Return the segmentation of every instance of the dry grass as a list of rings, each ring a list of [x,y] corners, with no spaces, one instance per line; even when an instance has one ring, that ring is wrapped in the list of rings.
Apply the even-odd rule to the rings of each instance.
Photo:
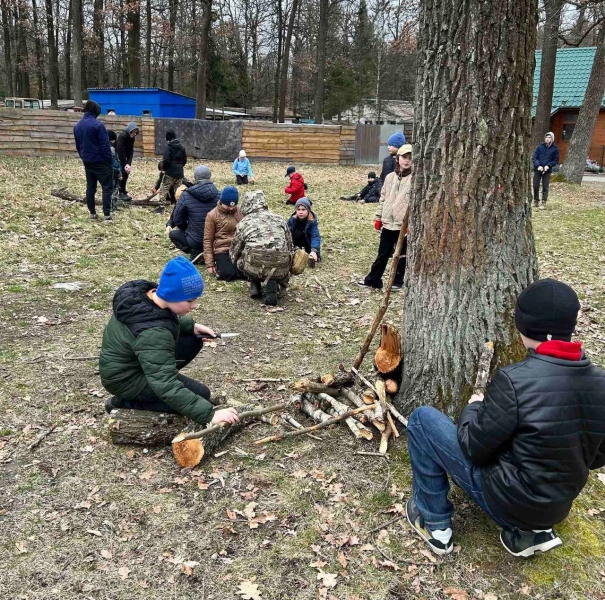
[[[267,433],[267,425],[254,425],[227,445],[231,452],[188,472],[179,472],[169,450],[111,447],[104,433],[104,397],[94,360],[68,360],[97,355],[114,288],[130,278],[156,278],[165,261],[175,254],[162,231],[165,219],[145,209],[122,210],[113,224],[88,221],[85,208],[58,201],[48,194],[58,184],[83,194],[83,169],[76,160],[3,159],[0,165],[0,189],[4,202],[0,230],[5,251],[0,285],[2,332],[0,379],[0,595],[1,599],[164,599],[171,598],[236,599],[239,582],[254,577],[264,600],[321,598],[318,570],[338,575],[337,585],[325,595],[337,599],[447,598],[444,588],[457,588],[476,598],[603,598],[604,499],[602,483],[593,476],[561,530],[564,548],[525,563],[511,559],[499,545],[496,528],[461,493],[455,492],[457,553],[432,562],[402,519],[371,536],[368,531],[396,516],[397,505],[409,496],[411,481],[404,438],[400,439],[389,461],[354,454],[357,449],[375,449],[375,443],[356,444],[343,429],[322,434],[322,442],[307,438],[257,449],[248,442]],[[241,331],[241,337],[205,351],[186,371],[238,403],[258,398],[264,405],[280,400],[287,392],[274,385],[253,393],[241,378],[282,376],[290,379],[331,370],[353,357],[381,298],[353,284],[368,269],[377,245],[371,224],[374,207],[338,202],[337,197],[361,187],[367,168],[302,166],[322,231],[325,260],[319,268],[293,280],[281,312],[271,313],[248,298],[244,283],[224,284],[205,276],[206,290],[196,319],[221,331]],[[594,358],[604,364],[604,189],[595,187],[578,190],[556,184],[549,210],[538,214],[534,222],[543,275],[554,275],[572,283],[582,294],[581,337]],[[273,209],[287,217],[282,195],[284,165],[254,164]],[[155,161],[140,161],[133,175],[131,191],[141,198],[156,179]],[[242,510],[252,501],[272,519],[252,530],[245,517],[227,511]],[[211,164],[218,186],[231,183],[230,164]],[[54,422],[59,426],[33,453],[26,446]],[[52,283],[73,281],[87,284],[79,293],[52,289]],[[388,317],[395,322],[400,320],[401,298],[396,298]],[[188,575],[182,561],[197,561]]]

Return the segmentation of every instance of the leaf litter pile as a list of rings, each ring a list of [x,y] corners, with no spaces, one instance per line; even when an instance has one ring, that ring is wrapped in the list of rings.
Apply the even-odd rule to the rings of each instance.
[[[446,558],[434,557],[408,527],[403,508],[412,488],[403,426],[384,457],[375,456],[376,443],[349,435],[343,426],[260,446],[251,443],[276,432],[270,423],[252,421],[196,467],[178,468],[169,448],[114,446],[110,441],[96,359],[115,288],[132,278],[156,279],[163,264],[175,254],[164,233],[165,218],[145,208],[122,209],[111,225],[88,220],[85,207],[51,197],[50,189],[60,187],[84,194],[83,167],[74,159],[3,158],[0,168],[0,188],[5,202],[0,227],[4,250],[0,287],[3,330],[0,366],[0,586],[2,598],[37,599],[70,598],[339,599],[424,598],[428,599],[599,598],[605,593],[604,473],[592,475],[569,518],[557,529],[564,541],[562,550],[520,564],[499,546],[497,529],[459,490],[453,489],[455,552]],[[322,235],[322,264],[294,279],[281,305],[272,310],[248,299],[245,284],[216,282],[200,267],[207,287],[195,319],[220,331],[239,331],[239,338],[209,344],[185,372],[208,384],[215,396],[238,406],[270,406],[289,400],[291,383],[351,365],[381,301],[380,295],[354,285],[374,259],[378,239],[372,227],[374,208],[336,200],[363,187],[368,168],[297,165],[305,176]],[[602,243],[605,226],[605,187],[575,188],[554,184],[549,208],[535,216],[534,225],[542,275],[562,278],[578,289],[583,304],[578,334],[596,362],[605,363],[605,254]],[[258,182],[274,211],[287,217],[291,210],[283,204],[284,166],[257,162]],[[144,199],[156,178],[156,161],[135,161],[130,193]],[[229,163],[210,163],[218,187],[232,183]],[[386,319],[400,325],[401,296],[393,298]],[[290,413],[308,426],[313,421],[305,415]],[[369,358],[362,373],[369,376]]]

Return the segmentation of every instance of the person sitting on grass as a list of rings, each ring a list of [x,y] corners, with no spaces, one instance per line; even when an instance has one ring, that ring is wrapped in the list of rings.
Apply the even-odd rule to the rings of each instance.
[[[350,201],[356,201],[360,203],[375,203],[379,202],[381,190],[383,183],[381,179],[376,177],[376,173],[372,171],[368,173],[367,185],[359,192],[351,196],[341,196],[340,199]]]
[[[181,414],[198,423],[234,423],[239,420],[237,412],[234,408],[214,410],[209,388],[200,382],[180,374],[179,370],[191,362],[202,349],[203,339],[216,337],[212,328],[196,323],[188,314],[195,309],[204,289],[203,279],[193,264],[180,255],[165,265],[157,284],[146,280],[136,280],[125,283],[116,292],[113,299],[113,315],[105,328],[100,355],[99,370],[103,386],[113,397],[107,400],[105,407],[107,412],[119,408]]]
[[[317,217],[311,208],[311,203],[308,198],[304,197],[296,202],[295,209],[288,221],[288,226],[292,235],[292,239],[294,247],[302,248],[309,254],[309,258],[316,262],[320,260],[320,254],[321,238],[319,230]]]
[[[211,171],[206,165],[200,165],[194,169],[194,185],[183,191],[175,206],[171,217],[167,223],[166,229],[170,239],[175,246],[183,252],[198,260],[203,250],[204,229],[207,216],[216,206],[221,196],[211,179]]]
[[[237,279],[243,278],[243,276],[231,261],[229,255],[230,244],[235,234],[237,224],[243,218],[238,206],[239,196],[238,189],[232,186],[227,186],[222,190],[219,204],[207,215],[204,230],[204,260],[209,273],[216,275],[219,280],[231,281]]]
[[[252,170],[250,161],[247,157],[245,150],[242,149],[239,153],[239,156],[233,162],[232,170],[236,177],[236,185],[247,185],[249,182],[254,183],[254,175]]]
[[[406,504],[407,517],[413,529],[426,541],[433,552],[440,555],[451,553],[453,547],[451,521],[453,506],[448,499],[449,475],[501,529],[500,540],[507,551],[517,557],[526,557],[555,548],[563,543],[552,527],[567,518],[573,502],[586,484],[589,471],[605,466],[605,370],[591,364],[579,342],[571,342],[580,305],[576,292],[567,285],[553,279],[542,279],[528,286],[518,297],[514,320],[529,354],[524,360],[497,370],[485,393],[472,396],[459,418],[457,427],[447,416],[432,407],[419,407],[410,416],[407,429],[409,454],[413,475],[413,495]]]

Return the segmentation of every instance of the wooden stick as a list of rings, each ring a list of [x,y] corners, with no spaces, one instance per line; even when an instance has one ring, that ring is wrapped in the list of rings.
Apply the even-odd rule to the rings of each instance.
[[[28,448],[31,452],[33,450],[47,437],[57,428],[58,424],[56,423],[49,428],[37,437],[36,440],[29,445]]]
[[[260,421],[264,423],[268,424],[272,426],[276,426],[278,421],[278,416],[274,414],[269,414],[267,415],[261,415],[259,418]]]
[[[479,394],[484,393],[489,375],[491,362],[494,354],[494,344],[491,340],[484,344],[479,360],[477,376],[476,377],[475,385],[473,389],[473,394]]]
[[[79,356],[71,357],[67,356],[67,352],[62,356],[63,360],[77,361],[98,360],[99,360],[99,355],[89,356]]]
[[[236,381],[243,382],[283,382],[288,381],[284,378],[245,378],[243,379],[239,379]]]
[[[387,405],[386,390],[384,380],[380,377],[378,377],[375,383],[375,387],[378,398],[383,411],[385,414],[387,411]]]
[[[390,423],[387,423],[385,430],[381,435],[381,440],[379,449],[379,453],[386,454],[388,447],[388,441],[391,436],[392,432]]]
[[[349,390],[341,389],[341,396],[347,399],[353,404],[357,407],[361,407],[367,404],[356,394]],[[367,414],[369,420],[380,432],[384,431],[385,427],[384,422],[380,421],[376,418],[375,411],[369,411],[365,414]]]
[[[391,426],[392,434],[395,439],[399,437],[399,433],[394,423],[391,415],[388,409],[386,413],[388,424]]]
[[[346,412],[350,408],[345,404],[344,404],[335,398],[327,394],[317,394],[317,398],[322,401],[328,404],[337,410],[341,412]],[[355,419],[361,423],[366,423],[368,419],[366,413],[361,413],[357,415],[356,414]],[[362,403],[360,406],[364,405]]]
[[[360,439],[363,437],[361,432],[358,426],[361,424],[351,417],[344,418],[345,423],[355,438]],[[344,413],[342,413],[330,406],[327,411],[330,417],[335,417],[340,415]]]
[[[305,428],[304,426],[290,415],[284,413],[280,416],[284,422],[296,430]],[[318,441],[322,441],[323,440],[319,437],[309,433],[307,436]]]
[[[344,415],[340,415],[323,422],[310,427],[295,431],[289,432],[282,432],[281,434],[258,440],[252,443],[258,445],[263,444],[268,442],[277,441],[287,438],[305,434],[325,428],[337,423],[349,417],[364,411],[374,409],[376,405],[369,405],[349,411]]]
[[[329,404],[334,412],[339,415],[344,414],[349,410],[347,406],[341,403],[334,398],[326,394],[320,394],[318,397]],[[359,422],[360,414],[346,420],[347,426],[352,420],[360,436],[367,440],[372,440],[373,435],[370,429],[366,427],[363,423]],[[333,412],[327,411],[331,414]]]
[[[353,367],[358,369],[368,351],[372,341],[388,307],[392,288],[395,277],[403,243],[408,230],[409,214],[409,207],[404,217],[399,234],[396,247],[393,255],[388,282],[384,290],[382,302],[369,331],[353,363]]]
[[[361,375],[357,369],[358,368],[352,367],[351,370],[358,377],[361,382],[365,384],[368,388],[378,395],[378,393],[375,387],[371,382]]]
[[[86,199],[70,192],[65,188],[51,189],[51,195],[65,200],[84,204],[86,203]],[[134,199],[128,204],[133,206],[152,207],[157,207],[161,205],[157,202],[153,202],[149,201],[157,194],[152,194],[143,199]],[[101,201],[96,199],[95,204],[101,206]]]
[[[390,413],[394,418],[406,427],[407,427],[408,421],[393,405],[392,403],[387,403],[387,406]]]
[[[316,275],[314,278],[315,280],[318,284],[324,291],[325,292],[328,299],[332,300],[332,298],[326,286],[320,282]]]
[[[259,417],[264,414],[277,411],[282,410],[289,406],[292,402],[292,400],[269,407],[261,409],[240,413],[238,418],[241,420]],[[202,430],[189,433],[184,435],[177,440],[180,442],[195,439],[199,439],[216,431],[231,426],[227,423],[220,423]]]
[[[300,403],[300,410],[312,419],[317,423],[321,423],[330,420],[330,416],[319,408],[314,406],[312,402],[306,397],[306,393]]]
[[[294,391],[299,392],[309,392],[314,394],[323,393],[328,394],[332,396],[336,396],[339,394],[339,390],[313,381],[308,378],[304,378],[295,382],[290,386]]]

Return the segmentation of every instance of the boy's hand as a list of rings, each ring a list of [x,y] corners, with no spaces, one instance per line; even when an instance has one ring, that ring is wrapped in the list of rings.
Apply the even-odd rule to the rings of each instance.
[[[482,402],[484,399],[484,394],[480,393],[481,394],[473,394],[469,400],[468,403],[469,404],[476,402]]]
[[[548,165],[544,166],[544,172],[546,172],[550,169],[549,168]]]
[[[193,331],[195,335],[200,335],[203,337],[216,338],[215,332],[210,328],[197,323],[195,323]]]
[[[538,169],[538,171],[542,172],[543,171],[543,167],[541,166],[539,166]]]
[[[222,409],[215,411],[214,415],[211,421],[211,424],[216,424],[223,423],[234,424],[239,421],[239,416],[235,408],[228,408]]]
[[[166,235],[169,235],[172,230],[172,227],[168,225],[167,225],[165,229]]]
[[[216,268],[214,267],[208,267],[207,269],[209,273],[215,275],[216,273]]]
[[[315,250],[312,250],[309,254],[309,258],[311,258],[316,261],[318,260],[317,254]]]

